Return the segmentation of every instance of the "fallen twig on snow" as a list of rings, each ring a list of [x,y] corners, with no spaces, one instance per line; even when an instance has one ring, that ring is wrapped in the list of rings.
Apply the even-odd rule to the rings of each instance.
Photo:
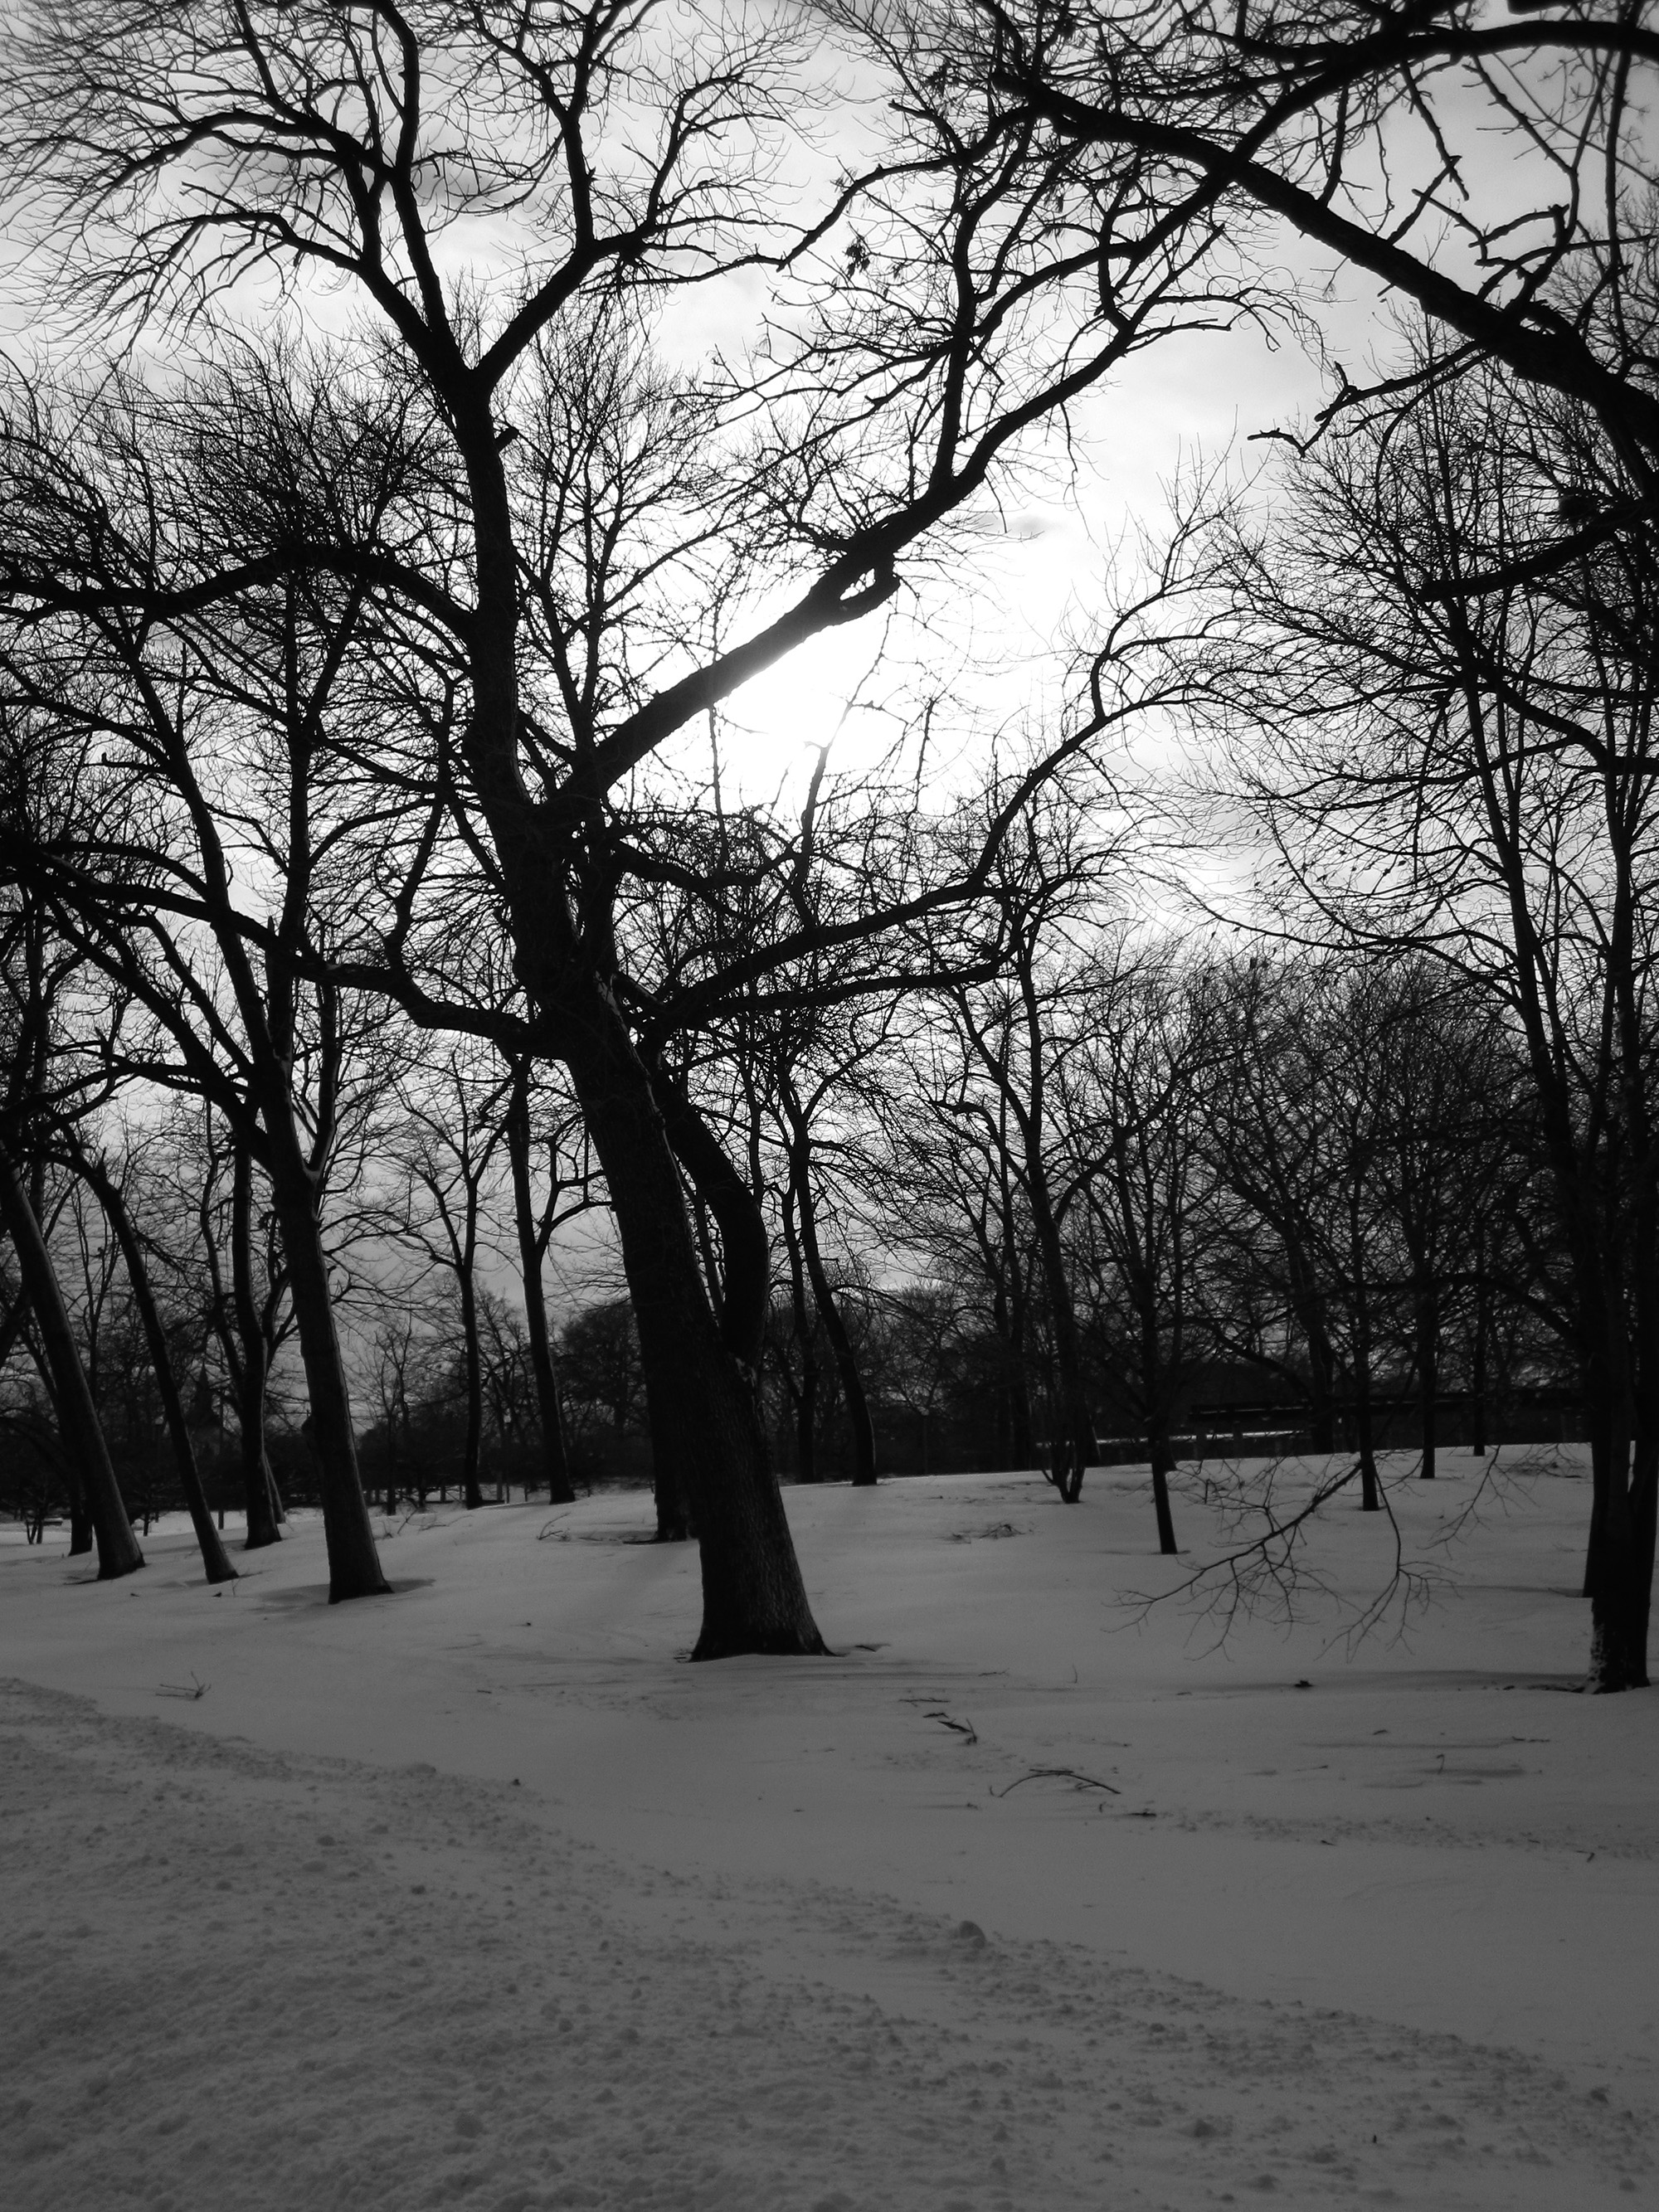
[[[200,1700],[210,1687],[210,1684],[199,1680],[192,1673],[190,1686],[164,1684],[159,1685],[155,1695],[177,1697],[192,1701]]]
[[[956,1720],[940,1709],[927,1712],[924,1717],[939,1722],[948,1729],[961,1735],[967,1743],[973,1744],[978,1741],[976,1732],[970,1723]]]
[[[1066,1778],[1078,1787],[1091,1788],[1114,1795],[1123,1794],[1117,1787],[1069,1767],[1031,1769],[1000,1790],[992,1788],[989,1792],[994,1797],[1003,1798],[1027,1781],[1038,1778]]]

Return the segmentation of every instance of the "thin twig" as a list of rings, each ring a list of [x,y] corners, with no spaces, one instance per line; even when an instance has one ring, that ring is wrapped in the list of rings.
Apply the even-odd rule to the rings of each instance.
[[[1003,1798],[1024,1783],[1036,1778],[1067,1778],[1077,1787],[1089,1787],[1115,1795],[1123,1794],[1117,1787],[1067,1767],[1031,1769],[1000,1790],[992,1788],[989,1792],[994,1797]]]

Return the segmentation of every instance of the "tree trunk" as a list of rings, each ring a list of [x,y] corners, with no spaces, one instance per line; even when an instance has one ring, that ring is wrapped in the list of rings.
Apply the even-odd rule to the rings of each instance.
[[[1585,1371],[1592,1437],[1594,1495],[1585,1580],[1592,1618],[1591,1686],[1598,1693],[1648,1686],[1647,1638],[1655,1550],[1655,1444],[1644,1433],[1632,1455],[1633,1396],[1622,1297],[1603,1281],[1584,1302],[1589,1340]]]
[[[1081,1346],[1058,1227],[1054,1219],[1040,1164],[1032,1162],[1027,1179],[1048,1295],[1057,1388],[1054,1395],[1048,1478],[1066,1504],[1079,1500],[1086,1468],[1097,1457],[1098,1448],[1083,1380]]]
[[[1035,1462],[1036,1454],[1027,1358],[1028,1317],[1024,1272],[1020,1261],[1012,1203],[1005,1192],[1002,1216],[1003,1251],[1006,1285],[1008,1389],[1012,1463],[1016,1468],[1028,1468]]]
[[[1173,1456],[1166,1439],[1160,1438],[1154,1443],[1152,1474],[1156,1522],[1161,1556],[1175,1556],[1179,1552],[1174,1528],[1168,1477],[1174,1465]]]
[[[1316,1296],[1310,1302],[1304,1324],[1309,1355],[1310,1381],[1310,1441],[1313,1453],[1328,1455],[1336,1449],[1334,1373],[1334,1359],[1324,1318],[1323,1301]]]
[[[266,1451],[264,1421],[269,1356],[267,1342],[253,1292],[252,1270],[252,1163],[245,1146],[237,1144],[234,1158],[231,1227],[232,1285],[240,1356],[234,1378],[239,1422],[239,1455],[245,1503],[245,1550],[259,1549],[281,1541],[278,1517],[273,1509],[274,1484]]]
[[[820,1654],[825,1650],[808,1604],[752,1388],[752,1370],[742,1368],[716,1326],[690,1231],[679,1175],[647,1075],[616,1008],[596,986],[577,1018],[567,1024],[564,1055],[612,1198],[651,1401],[653,1425],[672,1419],[677,1437],[676,1462],[684,1480],[700,1545],[704,1617],[693,1658],[708,1659],[747,1653]]]
[[[1173,1556],[1178,1553],[1168,1479],[1176,1463],[1170,1432],[1170,1419],[1160,1358],[1155,1313],[1143,1306],[1141,1319],[1141,1364],[1143,1401],[1146,1415],[1148,1451],[1160,1555]]]
[[[526,1324],[542,1433],[544,1470],[552,1505],[575,1502],[548,1323],[542,1273],[543,1255],[535,1222],[530,1171],[529,1086],[527,1067],[515,1069],[506,1129],[513,1187]]]
[[[805,1294],[804,1265],[794,1218],[794,1193],[791,1190],[783,1210],[783,1230],[790,1270],[793,1329],[800,1359],[801,1378],[798,1389],[790,1378],[788,1385],[794,1404],[799,1480],[807,1484],[817,1480],[816,1460],[816,1425],[819,1375]]]
[[[720,1224],[726,1245],[725,1314],[716,1325],[686,1213],[679,1170],[652,1083],[605,979],[585,963],[595,948],[605,957],[597,928],[588,948],[574,945],[561,842],[549,842],[543,807],[529,797],[520,768],[517,656],[518,567],[505,475],[486,398],[469,386],[456,428],[468,467],[477,574],[471,658],[472,708],[464,746],[505,877],[520,974],[552,1027],[606,1179],[637,1325],[655,1437],[672,1425],[674,1455],[699,1540],[704,1616],[694,1658],[745,1653],[820,1654],[825,1649],[809,1608],[756,1399],[769,1291],[763,1263],[757,1283],[738,1284],[739,1247],[757,1240],[764,1261],[765,1226],[750,1194],[747,1224],[736,1210]],[[712,1207],[718,1204],[700,1165],[687,1169]]]
[[[466,1410],[462,1469],[464,1503],[468,1510],[479,1510],[484,1503],[480,1486],[480,1474],[483,1413],[482,1366],[471,1236],[469,1232],[468,1247],[459,1276],[461,1310]]]
[[[119,1578],[144,1566],[144,1559],[126,1511],[44,1236],[9,1151],[0,1145],[0,1210],[17,1254],[21,1286],[27,1291],[52,1382],[68,1455],[75,1462],[86,1495],[96,1543],[100,1580]]]
[[[1591,1685],[1603,1694],[1647,1686],[1646,1634],[1653,1561],[1652,1484],[1647,1484],[1646,1514],[1632,1478],[1630,1443],[1626,1423],[1614,1419],[1609,1438],[1607,1488],[1597,1540],[1592,1547],[1587,1575],[1592,1615]]]
[[[1474,1456],[1485,1456],[1486,1447],[1486,1342],[1488,1329],[1485,1273],[1477,1249],[1474,1286],[1474,1310],[1471,1368],[1471,1447]]]
[[[95,1192],[120,1245],[132,1295],[138,1309],[157,1388],[161,1396],[179,1477],[210,1585],[238,1578],[214,1522],[203,1486],[164,1329],[155,1301],[142,1245],[120,1191],[100,1164],[82,1158],[78,1169]]]
[[[1418,1298],[1417,1334],[1421,1453],[1420,1477],[1425,1480],[1436,1479],[1437,1468],[1439,1318],[1433,1294],[1425,1291]]]
[[[273,1090],[261,1107],[270,1154],[268,1171],[287,1268],[310,1401],[311,1435],[319,1465],[330,1579],[330,1603],[390,1592],[378,1556],[358,1470],[351,1415],[320,1232],[316,1183],[301,1152],[289,1097]]]
[[[82,1556],[94,1549],[95,1533],[85,1486],[76,1479],[72,1468],[66,1474],[65,1485],[69,1504],[70,1537],[69,1553],[70,1557]]]
[[[721,1261],[717,1285],[712,1268],[708,1277],[718,1302],[718,1325],[723,1342],[754,1389],[757,1389],[771,1291],[769,1242],[760,1204],[685,1091],[659,1062],[652,1062],[647,1073],[668,1146],[719,1231]]]
[[[810,1149],[804,1131],[798,1127],[791,1157],[804,1261],[812,1288],[815,1306],[830,1341],[842,1387],[853,1446],[853,1486],[875,1486],[877,1480],[873,1425],[854,1349],[824,1268],[817,1239],[815,1204],[811,1187]]]
[[[1350,1266],[1352,1271],[1353,1319],[1353,1364],[1355,1437],[1362,1486],[1361,1511],[1376,1512],[1382,1510],[1378,1474],[1376,1462],[1370,1357],[1370,1319],[1368,1287],[1364,1270],[1364,1250],[1356,1199],[1350,1205]]]
[[[647,1378],[647,1414],[653,1449],[653,1483],[655,1528],[653,1542],[677,1543],[688,1541],[696,1533],[682,1462],[680,1441],[672,1410],[663,1404],[659,1393],[653,1393]]]

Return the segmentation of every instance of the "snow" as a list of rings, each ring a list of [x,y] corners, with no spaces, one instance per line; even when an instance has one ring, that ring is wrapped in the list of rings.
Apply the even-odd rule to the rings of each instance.
[[[1477,1462],[1452,1454],[1439,1482],[1391,1485],[1407,1553],[1444,1578],[1432,1606],[1349,1648],[1342,1626],[1387,1576],[1391,1528],[1340,1499],[1313,1535],[1306,1620],[1241,1621],[1224,1646],[1191,1604],[1143,1605],[1220,1547],[1225,1533],[1183,1470],[1180,1561],[1157,1559],[1145,1470],[1094,1473],[1074,1509],[1032,1476],[951,1477],[787,1493],[829,1662],[684,1663],[698,1615],[695,1553],[647,1545],[644,1497],[428,1515],[384,1543],[394,1599],[327,1607],[319,1525],[306,1518],[221,1593],[202,1583],[186,1528],[152,1530],[143,1575],[101,1586],[62,1544],[0,1549],[0,2199],[17,2212],[259,2207],[712,2207],[726,2212],[1038,2212],[1256,2202],[1553,2208],[1622,2201],[1652,2190],[1651,2073],[1659,2048],[1656,1700],[1579,1698],[1588,1621],[1578,1597],[1587,1490],[1575,1469],[1516,1475],[1450,1548],[1437,1543],[1477,1492]]]

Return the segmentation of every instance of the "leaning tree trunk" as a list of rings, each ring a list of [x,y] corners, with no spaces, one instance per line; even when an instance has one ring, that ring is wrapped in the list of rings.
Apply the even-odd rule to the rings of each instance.
[[[527,1070],[515,1070],[506,1127],[513,1189],[526,1332],[541,1426],[544,1474],[548,1485],[550,1504],[572,1504],[574,1497],[549,1328],[542,1272],[542,1251],[537,1233],[530,1175],[530,1139]]]
[[[267,1169],[281,1237],[310,1401],[310,1433],[319,1468],[331,1603],[390,1592],[380,1564],[358,1468],[351,1414],[321,1237],[316,1182],[303,1157],[289,1100],[274,1091],[261,1106],[270,1153]]]
[[[84,1489],[96,1543],[100,1580],[120,1578],[146,1564],[122,1498],[44,1235],[9,1152],[0,1145],[0,1209],[17,1255],[21,1284],[31,1299],[68,1450]]]
[[[122,1194],[112,1179],[95,1162],[82,1160],[80,1170],[96,1194],[119,1243],[134,1300],[137,1307],[183,1492],[210,1585],[238,1579],[216,1525],[204,1489],[167,1339],[155,1299],[142,1245]]]
[[[565,1024],[564,1054],[611,1196],[638,1331],[653,1424],[672,1419],[677,1436],[676,1455],[700,1544],[704,1617],[693,1658],[706,1659],[749,1653],[819,1655],[825,1650],[807,1601],[756,1400],[751,1368],[728,1348],[714,1320],[687,1214],[679,1173],[647,1070],[635,1050],[620,1013],[596,986],[579,1016]]]
[[[278,1543],[282,1539],[264,1431],[270,1352],[253,1291],[252,1269],[252,1162],[245,1146],[237,1145],[234,1163],[231,1227],[233,1302],[240,1352],[234,1376],[239,1426],[239,1455],[243,1486],[246,1528],[244,1549],[254,1550]]]

